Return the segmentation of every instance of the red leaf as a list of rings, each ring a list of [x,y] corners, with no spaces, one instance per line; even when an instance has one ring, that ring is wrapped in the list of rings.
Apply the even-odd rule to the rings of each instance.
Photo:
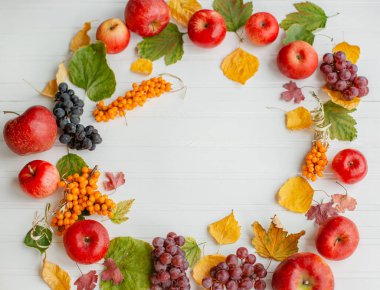
[[[102,272],[101,275],[101,279],[105,281],[109,281],[112,280],[114,285],[119,285],[124,279],[124,278],[121,272],[113,259],[109,258],[107,258],[104,262],[103,264],[107,269]]]
[[[337,216],[338,214],[337,210],[334,206],[333,208],[334,202],[329,202],[327,203],[323,203],[316,205],[311,206],[307,213],[305,214],[308,220],[312,220],[315,219],[315,223],[319,225],[323,224],[329,217]]]
[[[125,177],[123,172],[118,172],[116,175],[116,177],[113,173],[109,172],[105,172],[106,178],[107,176],[108,181],[104,181],[103,185],[104,185],[105,190],[110,191],[110,190],[114,190],[119,187],[125,183]]]
[[[346,209],[350,211],[354,211],[356,207],[357,203],[356,199],[349,196],[345,194],[336,194],[332,195],[332,201],[337,204],[336,205],[335,207],[338,213],[344,213]]]
[[[93,290],[96,286],[98,279],[98,274],[97,276],[96,271],[93,270],[88,273],[83,275],[76,280],[74,284],[75,285],[77,286],[77,290]]]
[[[298,87],[297,86],[295,82],[291,81],[290,82],[283,85],[283,89],[284,87],[287,91],[281,93],[281,98],[286,101],[291,101],[293,98],[294,102],[295,103],[299,103],[305,99],[304,94],[303,96],[302,90]]]

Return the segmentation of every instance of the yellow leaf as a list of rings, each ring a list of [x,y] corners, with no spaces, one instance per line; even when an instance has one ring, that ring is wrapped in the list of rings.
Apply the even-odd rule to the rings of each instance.
[[[176,21],[180,24],[186,27],[187,27],[188,23],[188,22],[193,14],[197,11],[202,9],[202,7],[200,3],[196,0],[169,0],[168,4],[171,14]]]
[[[334,47],[333,52],[342,51],[346,54],[346,59],[350,61],[355,64],[359,58],[360,54],[360,47],[355,45],[350,45],[350,44],[346,42],[341,42],[343,43],[340,43]]]
[[[323,89],[330,97],[332,102],[345,108],[349,110],[353,110],[354,109],[359,105],[361,100],[359,97],[355,97],[353,100],[349,101],[344,99],[341,92],[331,90],[325,86]]]
[[[219,245],[226,244],[231,244],[235,242],[239,239],[240,235],[240,227],[237,221],[234,216],[233,212],[232,210],[231,214],[218,221],[213,223],[209,226],[208,230],[210,234],[216,241]]]
[[[225,261],[226,257],[222,255],[217,254],[215,255],[208,255],[203,257],[194,267],[192,273],[195,282],[201,285],[204,278],[209,277],[209,273],[211,268],[219,264],[220,263]]]
[[[66,79],[68,74],[67,70],[64,63],[63,62],[58,65],[58,69],[56,74],[56,78],[54,80],[50,80],[43,90],[41,91],[41,95],[48,97],[54,98],[56,93],[58,90],[58,85]]]
[[[308,128],[310,128],[313,123],[312,120],[310,112],[304,107],[301,106],[293,110],[286,113],[286,125],[287,129],[292,130],[300,130]]]
[[[239,83],[244,84],[249,79],[254,76],[254,75],[258,70],[259,66],[259,62],[258,58],[252,55],[240,48],[238,48],[222,60],[221,68],[225,76],[230,79]]]
[[[306,179],[302,177],[298,176],[289,179],[284,183],[280,189],[277,194],[277,199],[279,204],[285,208],[291,211],[299,213],[304,213],[308,211],[311,205],[313,197],[314,191]]]
[[[152,73],[153,67],[153,62],[148,59],[140,58],[131,64],[130,70],[133,72],[138,73],[140,73],[145,75],[149,75]]]
[[[290,234],[282,228],[276,226],[276,224],[272,221],[270,226],[267,232],[265,230],[258,222],[254,222],[252,226],[254,234],[254,237],[252,241],[252,244],[256,250],[259,255],[265,258],[270,258],[278,261],[282,261],[291,255],[298,252],[298,239],[305,234],[305,230],[295,234]]]
[[[85,22],[83,25],[82,29],[76,33],[76,34],[71,41],[70,45],[70,49],[73,53],[74,52],[80,48],[89,44],[91,40],[87,33],[91,28],[91,23],[89,22]]]
[[[50,288],[50,289],[55,290],[70,290],[71,279],[68,273],[59,267],[59,266],[48,261],[46,261],[46,257],[43,262],[42,270],[41,275],[43,279]]]

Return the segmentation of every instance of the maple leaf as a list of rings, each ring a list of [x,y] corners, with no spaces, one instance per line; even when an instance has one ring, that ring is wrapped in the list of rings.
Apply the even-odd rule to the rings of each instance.
[[[333,201],[327,203],[323,203],[316,205],[311,206],[307,213],[305,214],[308,220],[312,220],[315,219],[315,223],[319,225],[323,224],[328,218],[339,215],[337,210],[334,206],[333,207],[334,203]]]
[[[101,279],[105,281],[109,281],[112,280],[114,284],[115,285],[119,285],[124,279],[124,278],[120,270],[113,259],[109,258],[107,258],[104,262],[103,264],[107,269],[102,272],[101,275]]]
[[[118,172],[116,175],[116,177],[113,173],[109,172],[105,172],[106,178],[107,176],[108,181],[104,181],[103,185],[104,185],[105,190],[110,191],[110,190],[114,190],[119,187],[125,183],[125,177],[123,172]]]
[[[357,203],[356,199],[345,194],[335,194],[333,195],[332,196],[332,200],[336,205],[335,204],[335,208],[339,213],[343,213],[346,211],[344,210],[354,211],[356,207]]]
[[[299,103],[305,99],[305,97],[302,92],[301,88],[298,87],[295,82],[291,81],[283,85],[283,89],[284,87],[287,91],[281,93],[281,98],[286,101],[291,101],[293,98],[294,102],[295,103]]]
[[[95,270],[90,271],[90,272],[79,277],[73,284],[77,286],[77,290],[93,290],[96,286],[98,279],[98,275],[97,275]]]

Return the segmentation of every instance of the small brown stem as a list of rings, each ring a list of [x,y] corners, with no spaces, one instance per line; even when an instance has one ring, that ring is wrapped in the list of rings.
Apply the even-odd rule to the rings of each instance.
[[[321,192],[326,193],[324,194],[328,197],[331,197],[325,190],[317,189],[313,191],[316,192]]]
[[[83,273],[78,264],[75,262],[76,265],[82,276],[83,276]]]
[[[346,197],[348,194],[348,192],[346,188],[338,181],[335,182],[342,187],[344,189]]]
[[[267,272],[269,268],[273,260],[274,259],[270,259],[269,262],[268,267],[267,265],[266,270]]]
[[[89,181],[93,175],[97,170],[98,169],[98,165],[96,165],[92,170],[89,175],[88,178]]]
[[[33,175],[34,177],[35,173],[35,172],[30,165],[28,165],[29,173],[30,171],[31,175]]]
[[[20,114],[13,111],[3,111],[4,114],[14,114],[18,116],[20,116]]]

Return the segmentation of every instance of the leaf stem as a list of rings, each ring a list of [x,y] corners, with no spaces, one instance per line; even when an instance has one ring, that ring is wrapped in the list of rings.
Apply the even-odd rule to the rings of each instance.
[[[341,13],[337,12],[334,14],[326,17],[329,18],[330,18],[340,15],[340,14]]]
[[[240,43],[242,43],[244,39],[243,38],[241,35],[239,35],[237,31],[234,32],[238,38],[239,42],[239,47],[240,45]]]
[[[315,34],[315,36],[322,36],[328,38],[332,43],[334,41],[333,37],[327,36],[329,35],[321,34]]]
[[[345,195],[348,196],[348,192],[346,188],[347,187],[345,187],[338,181],[336,181],[337,184],[341,186],[344,190],[345,191]]]
[[[83,276],[83,273],[78,264],[78,263],[75,262],[76,265],[82,276]]]
[[[269,263],[267,267],[266,266],[266,270],[267,272],[273,260],[272,257],[269,261]]]
[[[313,191],[316,192],[321,192],[326,193],[324,194],[328,197],[331,197],[331,195],[330,195],[324,190],[320,189],[317,189]]]

